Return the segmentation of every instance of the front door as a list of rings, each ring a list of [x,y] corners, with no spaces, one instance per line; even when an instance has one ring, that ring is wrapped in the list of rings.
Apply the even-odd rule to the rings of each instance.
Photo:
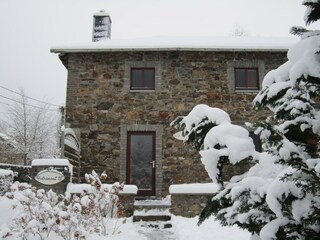
[[[143,196],[155,196],[155,132],[128,132],[128,140],[127,167],[127,183],[136,185],[138,188],[138,195]]]

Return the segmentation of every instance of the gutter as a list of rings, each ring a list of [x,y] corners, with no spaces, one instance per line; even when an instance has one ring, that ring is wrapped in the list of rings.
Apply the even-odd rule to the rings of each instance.
[[[51,48],[50,51],[52,53],[78,53],[99,52],[127,52],[148,51],[192,51],[225,52],[244,52],[242,51],[249,52],[287,52],[288,48],[283,47],[277,48],[172,48],[169,47],[165,48]]]

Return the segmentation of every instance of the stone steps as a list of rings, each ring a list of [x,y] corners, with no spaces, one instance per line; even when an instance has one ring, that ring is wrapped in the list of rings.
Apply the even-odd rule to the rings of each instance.
[[[170,210],[171,206],[171,202],[169,198],[164,198],[166,199],[153,199],[135,200],[134,205],[133,222],[140,222],[140,225],[144,227],[159,228],[170,228],[172,227],[171,220],[171,215]]]

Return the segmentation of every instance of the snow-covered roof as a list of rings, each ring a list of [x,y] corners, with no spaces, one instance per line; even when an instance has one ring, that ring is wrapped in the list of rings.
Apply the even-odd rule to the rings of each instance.
[[[298,42],[300,38],[294,37],[270,37],[228,36],[226,37],[156,37],[127,39],[108,39],[103,41],[95,42],[69,44],[51,47],[51,52],[57,53],[78,52],[91,52],[134,51],[164,51],[168,50],[183,51],[256,51],[287,51],[290,46]]]

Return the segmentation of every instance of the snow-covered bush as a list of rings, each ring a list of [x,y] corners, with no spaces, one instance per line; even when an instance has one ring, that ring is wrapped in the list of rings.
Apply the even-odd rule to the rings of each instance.
[[[84,190],[81,196],[66,194],[63,200],[59,203],[55,209],[58,214],[56,216],[58,220],[58,223],[55,231],[65,238],[70,240],[73,235],[79,237],[83,237],[87,234],[93,233],[101,235],[107,235],[107,229],[106,229],[108,218],[116,217],[118,204],[118,195],[123,188],[123,184],[115,183],[110,190],[104,187],[100,179],[106,179],[107,175],[103,172],[100,177],[93,170],[91,174],[85,174],[86,181],[91,185],[90,191]]]
[[[14,174],[11,170],[8,170],[0,169],[0,196],[2,196],[8,191],[10,187],[13,182]]]
[[[23,239],[27,239],[27,236],[31,234],[34,235],[38,235],[42,239],[45,232],[48,236],[52,228],[55,223],[54,221],[53,208],[57,201],[57,195],[51,191],[46,192],[41,189],[38,190],[25,183],[22,183],[17,186],[13,185],[11,191],[6,193],[6,196],[14,201],[13,203],[14,213],[13,219],[11,225],[11,230],[12,234],[15,234]]]
[[[171,125],[178,127],[184,126],[183,134],[185,142],[192,143],[200,151],[201,159],[212,180],[220,184],[220,191],[207,204],[200,217],[200,223],[213,214],[224,225],[236,225],[247,230],[264,240],[277,239],[319,239],[320,233],[320,158],[318,149],[320,136],[320,114],[319,110],[320,76],[320,31],[310,31],[300,29],[301,41],[288,50],[288,61],[277,69],[268,73],[264,79],[262,89],[254,100],[254,104],[257,109],[267,107],[274,113],[264,122],[248,125],[259,135],[263,143],[264,152],[260,153],[255,151],[247,130],[231,124],[229,116],[221,110],[201,105],[194,108],[187,116],[177,118]],[[249,161],[252,166],[246,173],[233,177],[229,182],[224,183],[221,175],[221,171],[226,163],[235,164],[244,161]],[[306,18],[307,23],[320,19],[320,0],[305,0],[304,4],[308,7]],[[299,32],[297,27],[294,32]]]
[[[99,235],[107,235],[107,227],[108,218],[115,217],[118,203],[118,194],[123,189],[123,185],[118,183],[114,184],[111,189],[104,189],[100,179],[104,179],[108,176],[104,173],[99,177],[93,170],[92,174],[86,174],[86,180],[91,186],[91,191],[85,191],[79,196],[75,194],[73,196],[69,193],[57,196],[54,192],[50,191],[46,192],[42,189],[37,189],[27,184],[19,184],[16,188],[14,184],[11,191],[6,193],[6,196],[14,201],[14,214],[10,229],[6,235],[9,236],[13,235],[26,240],[30,235],[36,235],[41,239],[47,238],[52,232],[66,240],[77,239],[86,239],[87,235],[93,233]]]

